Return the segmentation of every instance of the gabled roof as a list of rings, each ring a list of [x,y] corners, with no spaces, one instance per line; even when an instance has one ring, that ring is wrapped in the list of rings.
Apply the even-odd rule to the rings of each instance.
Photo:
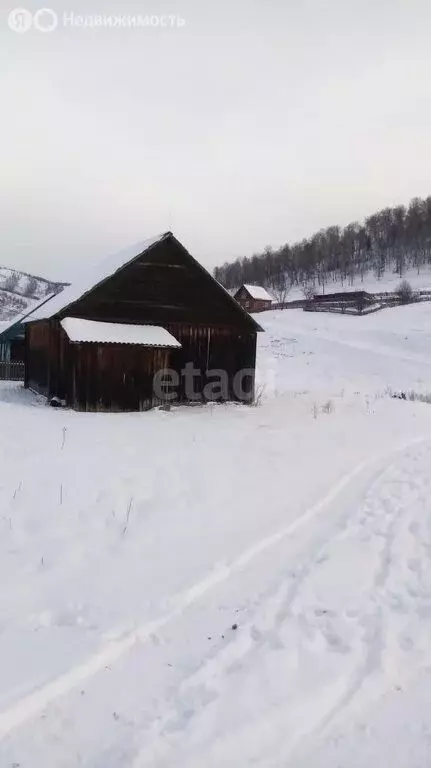
[[[81,276],[68,287],[38,308],[26,315],[21,321],[27,323],[52,318],[62,313],[82,298],[90,293],[97,287],[104,283],[115,274],[136,260],[149,250],[164,241],[170,239],[185,252],[194,264],[198,268],[216,285],[218,290],[223,293],[231,308],[235,307],[236,312],[242,314],[243,318],[254,331],[263,331],[259,325],[235,300],[196,259],[192,257],[186,249],[175,237],[172,232],[168,231],[157,236],[140,242],[108,257],[98,264],[83,272]]]
[[[32,322],[38,320],[51,318],[81,298],[136,258],[146,252],[150,247],[166,238],[171,233],[165,233],[137,243],[121,251],[109,256],[96,265],[86,270],[68,287],[50,301],[26,317],[26,322]]]
[[[69,317],[62,319],[61,324],[71,342],[80,343],[132,344],[150,347],[177,348],[181,347],[180,342],[163,327],[150,325],[134,325],[86,320],[78,318]]]
[[[242,287],[246,289],[246,290],[252,298],[256,300],[273,301],[273,297],[269,294],[263,286],[260,286],[248,284],[244,284]]]

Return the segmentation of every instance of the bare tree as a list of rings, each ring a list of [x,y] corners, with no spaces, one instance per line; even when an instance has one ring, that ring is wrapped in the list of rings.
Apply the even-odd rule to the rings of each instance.
[[[303,284],[302,288],[302,292],[304,297],[307,301],[312,301],[314,297],[315,293],[315,289],[314,285],[308,282]]]
[[[37,280],[33,277],[29,277],[27,283],[27,284],[23,293],[26,297],[36,297],[37,292],[39,287],[38,284]]]
[[[291,283],[289,277],[285,271],[280,271],[274,275],[271,281],[271,288],[276,298],[279,303],[284,305],[286,301],[289,292],[291,288]]]
[[[403,304],[408,304],[413,302],[414,298],[414,293],[413,289],[411,285],[407,280],[403,280],[398,286],[396,290],[396,293],[402,305]]]
[[[15,272],[11,272],[6,279],[3,285],[4,289],[10,292],[16,292],[19,282],[19,275]]]
[[[306,301],[305,307],[311,307],[314,298],[315,292],[315,287],[314,283],[310,282],[304,282],[302,286],[302,293]]]

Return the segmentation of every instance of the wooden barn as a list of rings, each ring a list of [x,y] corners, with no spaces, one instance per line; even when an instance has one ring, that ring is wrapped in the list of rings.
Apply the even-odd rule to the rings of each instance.
[[[168,399],[174,401],[226,399],[250,402],[253,398],[257,332],[263,330],[188,252],[170,231],[109,258],[81,279],[47,302],[26,318],[25,385],[52,400],[82,411],[126,411],[145,410]],[[167,387],[162,393],[154,385],[156,375]],[[224,376],[222,387],[214,386],[217,370]],[[190,390],[190,369],[193,369],[193,391]],[[171,373],[163,378],[162,372],[168,369]]]
[[[273,299],[269,294],[264,287],[247,284],[243,284],[234,295],[235,300],[247,311],[252,313],[263,311],[270,309]]]

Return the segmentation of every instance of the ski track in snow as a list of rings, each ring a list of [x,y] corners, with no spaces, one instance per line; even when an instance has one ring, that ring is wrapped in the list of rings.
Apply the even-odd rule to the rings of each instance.
[[[292,536],[334,503],[353,482],[369,469],[374,469],[378,476],[388,468],[388,458],[406,450],[413,445],[429,441],[429,437],[421,437],[404,443],[389,453],[378,455],[357,465],[329,490],[328,494],[287,526],[274,534],[261,540],[245,551],[230,564],[225,564],[215,569],[204,578],[177,598],[174,609],[152,622],[143,625],[110,642],[87,661],[75,667],[48,684],[23,698],[0,714],[0,739],[44,710],[57,699],[65,696],[81,684],[125,655],[138,641],[142,643],[172,620],[179,616],[188,608],[215,587],[243,569],[256,558],[285,539]],[[366,642],[367,655],[360,669],[355,674],[349,688],[342,699],[335,703],[332,711],[325,714],[326,720],[335,716],[359,690],[367,673],[375,664],[373,657],[379,644]],[[313,561],[303,571],[284,597],[284,604],[280,612],[280,593],[275,596],[273,605],[278,606],[275,620],[269,619],[269,626],[281,625],[287,618],[299,590],[313,568]],[[391,540],[395,534],[391,526],[386,533],[387,547],[375,586],[386,581],[389,564]],[[263,640],[265,633],[256,628],[248,638],[238,638],[239,648],[234,652],[242,656],[250,650],[255,642]],[[211,663],[223,668],[223,661],[219,658]],[[231,664],[232,650],[225,650]],[[136,766],[143,764],[141,755],[136,762]],[[197,673],[205,676],[205,669]],[[287,589],[283,584],[282,593]],[[378,610],[376,616],[378,625]]]
[[[178,746],[174,737],[171,751],[165,746],[173,723],[182,721],[186,701],[195,694],[202,700],[194,703],[197,718],[212,704],[229,669],[247,661],[247,669],[254,669],[256,658],[264,643],[283,650],[285,644],[280,636],[287,622],[302,623],[303,631],[317,629],[307,625],[309,618],[303,606],[301,592],[307,581],[319,580],[320,564],[325,561],[325,550],[335,548],[348,536],[354,539],[359,536],[365,543],[382,542],[377,551],[362,611],[347,610],[342,618],[330,610],[314,611],[321,624],[320,632],[331,650],[348,653],[341,632],[337,632],[337,622],[346,620],[356,624],[358,638],[356,660],[335,696],[310,713],[305,729],[297,724],[295,736],[283,753],[270,757],[271,743],[260,745],[262,763],[253,754],[241,755],[242,761],[271,766],[287,765],[286,759],[293,767],[311,738],[321,735],[362,695],[374,698],[405,677],[400,671],[402,664],[394,665],[393,652],[401,656],[413,639],[396,625],[401,615],[408,624],[409,606],[397,604],[403,594],[423,598],[423,605],[413,602],[413,611],[431,610],[426,602],[427,588],[421,585],[423,556],[431,558],[431,526],[418,537],[418,524],[411,516],[419,501],[426,503],[429,486],[423,473],[416,474],[417,453],[408,450],[421,442],[426,448],[425,458],[429,458],[429,438],[415,440],[393,452],[393,460],[375,472],[353,518],[346,511],[338,521],[334,539],[325,535],[318,537],[308,562],[297,574],[292,584],[284,582],[264,601],[264,614],[244,628],[241,635],[182,682],[174,704],[148,728],[145,745],[134,760],[133,768],[153,765],[154,755],[159,748],[157,765],[168,765]],[[360,472],[379,461],[375,459],[358,466],[335,487],[325,498],[297,521],[295,528],[332,502]],[[406,531],[410,531],[415,558],[409,558],[406,566],[412,577],[407,583],[399,579],[400,566],[395,550],[397,540],[405,541]],[[241,726],[245,733],[235,731],[228,754],[223,753],[228,765],[235,752],[234,743],[248,743],[251,725]],[[199,760],[187,752],[184,758],[190,766],[199,766]],[[419,656],[419,667],[431,662],[431,652]],[[225,764],[218,754],[217,759],[207,765]],[[394,562],[398,578],[390,580]],[[375,679],[369,691],[364,690],[373,675]],[[427,650],[428,644],[426,637],[422,644]],[[368,553],[363,565],[371,561]],[[252,558],[246,554],[243,559],[247,562]]]
[[[367,610],[358,618],[363,627],[361,659],[353,670],[343,693],[328,710],[322,713],[306,737],[324,737],[337,722],[343,723],[350,710],[364,711],[364,701],[374,701],[388,689],[399,690],[422,670],[429,668],[431,657],[429,646],[431,627],[415,626],[415,617],[431,618],[430,594],[429,583],[425,585],[424,562],[428,572],[431,555],[431,526],[426,513],[417,517],[418,505],[421,513],[428,509],[429,484],[426,473],[416,471],[419,455],[407,453],[399,470],[397,461],[390,465],[384,474],[386,481],[386,494],[372,493],[363,507],[360,522],[351,521],[350,528],[368,539],[378,536],[383,542],[372,576],[372,582],[369,588]],[[405,671],[403,660],[406,652],[411,656],[416,654],[416,661]],[[409,533],[414,556],[406,558],[406,540]],[[301,750],[294,751],[293,767],[302,753],[307,757],[308,745]],[[429,448],[424,457],[429,464]],[[355,700],[360,698],[361,708]],[[409,627],[414,624],[413,632]]]

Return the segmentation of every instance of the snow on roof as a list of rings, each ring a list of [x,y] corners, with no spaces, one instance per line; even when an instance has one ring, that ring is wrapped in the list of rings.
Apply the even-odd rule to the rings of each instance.
[[[167,237],[171,233],[167,232],[140,242],[109,256],[97,265],[84,271],[79,278],[48,302],[29,315],[25,322],[31,322],[52,317],[78,300],[95,287],[155,244]]]
[[[2,321],[0,324],[0,336],[5,334],[16,326],[16,332],[18,333],[22,324],[26,322],[26,318],[34,313],[46,303],[56,296],[56,293],[52,293],[33,304],[31,308],[27,307],[24,313],[16,315],[11,319],[7,321]]]
[[[152,347],[177,348],[182,346],[164,327],[149,325],[135,325],[93,321],[70,317],[62,319],[61,324],[71,342],[113,343],[120,344],[135,344]]]
[[[273,301],[272,295],[271,297],[264,287],[260,286],[252,285],[248,284],[244,284],[244,287],[253,299],[260,300],[269,301]]]

